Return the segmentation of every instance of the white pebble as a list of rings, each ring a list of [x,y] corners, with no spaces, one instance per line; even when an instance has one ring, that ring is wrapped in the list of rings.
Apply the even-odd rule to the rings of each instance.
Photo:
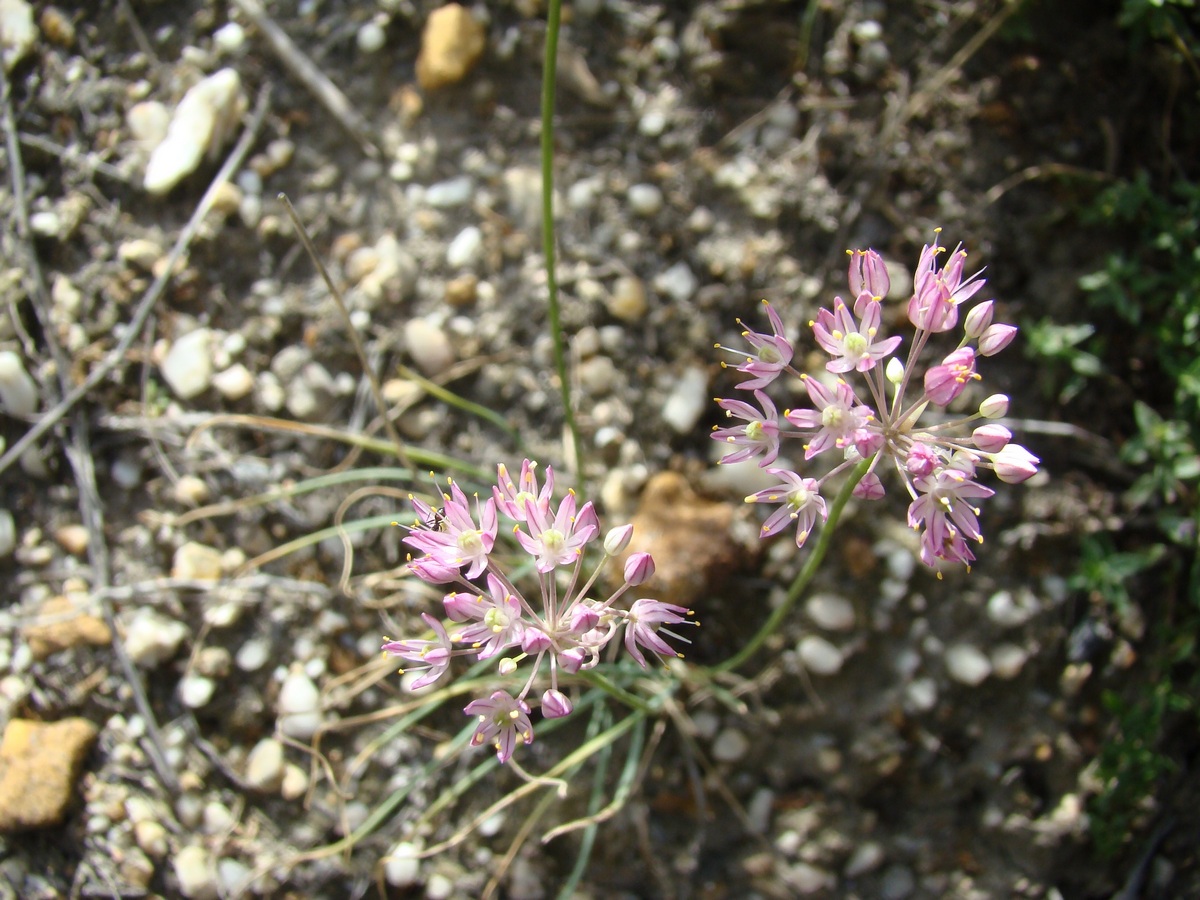
[[[250,394],[254,387],[254,377],[247,367],[240,363],[236,363],[230,367],[212,376],[212,384],[225,399],[235,401],[242,399]]]
[[[808,635],[801,640],[797,647],[797,652],[802,663],[808,671],[820,675],[834,675],[841,669],[844,659],[841,650],[825,639],[817,635]]]
[[[213,374],[212,366],[213,336],[208,328],[198,328],[176,340],[160,364],[161,374],[175,395],[184,400],[193,398],[204,392],[210,386]]]
[[[627,200],[631,211],[640,216],[652,216],[661,210],[664,202],[662,191],[655,185],[644,183],[640,183],[630,186],[627,195]]]
[[[0,0],[0,56],[5,71],[10,72],[21,59],[31,51],[36,44],[39,32],[34,22],[33,7],[24,0]]]
[[[29,218],[29,225],[32,232],[36,235],[42,237],[57,237],[62,226],[62,221],[59,215],[51,210],[44,210],[32,214]]]
[[[642,115],[638,123],[638,131],[644,136],[654,138],[659,137],[665,129],[667,124],[667,116],[662,110],[652,109]]]
[[[935,706],[938,698],[937,683],[931,678],[923,677],[915,679],[906,686],[904,692],[905,708],[915,713],[927,712]]]
[[[847,631],[854,627],[856,619],[855,611],[852,603],[844,597],[831,594],[818,594],[807,600],[805,610],[814,623],[821,628],[832,631]]]
[[[245,43],[245,32],[242,26],[235,22],[229,22],[217,30],[213,35],[214,46],[223,53],[234,54],[241,50]]]
[[[6,509],[0,509],[0,558],[6,558],[12,554],[16,546],[16,528],[15,521],[10,511]]]
[[[158,859],[164,857],[169,850],[168,834],[164,826],[159,822],[153,819],[144,819],[136,822],[134,826],[134,835],[135,841],[140,849],[152,858]]]
[[[750,743],[747,737],[739,730],[732,728],[726,728],[719,733],[712,745],[712,754],[715,759],[722,762],[735,762],[744,757],[750,747]]]
[[[879,843],[872,841],[866,841],[858,846],[852,853],[844,868],[844,875],[848,878],[856,878],[879,867],[885,859],[884,851]]]
[[[686,263],[679,262],[656,276],[653,283],[656,290],[665,294],[678,303],[686,303],[696,292],[698,285],[698,281]]]
[[[1010,680],[1018,676],[1029,657],[1029,653],[1023,648],[1015,644],[1008,643],[998,645],[991,650],[990,657],[993,671],[996,676],[1004,680]]]
[[[132,106],[126,114],[126,123],[134,140],[144,145],[148,150],[158,146],[166,136],[170,121],[170,113],[164,104],[156,101],[144,101]]]
[[[435,873],[428,879],[425,889],[425,897],[429,900],[448,900],[454,895],[455,885],[451,879],[440,873]]]
[[[948,673],[953,680],[966,685],[975,686],[981,683],[991,674],[992,666],[987,656],[975,646],[968,644],[957,644],[950,647],[945,651],[944,660]]]
[[[240,860],[229,858],[221,858],[217,864],[218,876],[223,896],[230,897],[239,897],[247,895],[246,889],[250,886],[252,871],[245,863]]]
[[[270,651],[269,644],[265,639],[253,638],[244,643],[239,649],[235,657],[235,663],[239,669],[245,672],[259,671],[266,662]]]
[[[1036,596],[1024,589],[1017,594],[1007,590],[1001,590],[992,595],[987,602],[988,617],[995,623],[1004,627],[1016,627],[1024,624],[1040,611],[1040,604]]]
[[[690,367],[683,372],[663,406],[662,420],[678,434],[690,433],[709,404],[708,391],[708,376],[706,370],[698,367]]]
[[[446,255],[447,264],[453,268],[459,268],[471,266],[477,262],[483,250],[483,232],[476,226],[472,225],[466,227],[453,238],[447,248]]]
[[[311,737],[323,721],[320,709],[320,695],[315,683],[302,671],[292,671],[284,679],[277,702],[278,722],[280,730],[288,736],[303,739]]]
[[[265,792],[276,791],[281,785],[284,777],[285,763],[284,748],[281,742],[269,737],[261,740],[254,746],[247,758],[245,780],[252,787]]]
[[[426,205],[438,208],[450,208],[464,205],[469,201],[474,190],[473,180],[467,176],[459,176],[429,186],[424,193],[424,200]]]
[[[233,69],[225,68],[202,80],[186,93],[173,114],[165,139],[154,150],[147,165],[144,186],[149,193],[160,195],[165,194],[181,180],[196,169],[204,155],[220,146],[234,131],[247,107],[238,73]]]
[[[640,321],[646,313],[648,307],[645,287],[642,281],[634,275],[620,276],[614,283],[612,292],[607,301],[607,309],[612,316],[625,322],[634,323]]]
[[[176,855],[174,861],[175,876],[178,881],[181,894],[191,900],[215,900],[219,895],[219,888],[211,858],[203,847],[192,845],[181,849]]]
[[[207,705],[212,698],[216,686],[213,680],[199,675],[188,675],[181,679],[178,686],[179,695],[182,703],[189,708],[197,709]]]
[[[450,367],[455,361],[455,354],[444,331],[423,318],[415,318],[407,321],[404,328],[405,343],[416,367],[426,376],[436,376]]]
[[[418,883],[420,876],[420,860],[417,855],[420,851],[418,847],[411,842],[403,841],[396,844],[386,856],[384,872],[386,881],[391,885],[397,887],[407,887]]]
[[[377,52],[385,46],[386,40],[386,33],[382,23],[376,19],[372,19],[360,27],[356,35],[356,41],[359,51],[364,54],[372,54]]]
[[[183,640],[188,636],[188,628],[181,623],[166,617],[149,607],[139,607],[133,615],[126,628],[124,641],[126,652],[135,664],[144,668],[151,668],[174,656]]]
[[[32,416],[38,410],[38,397],[36,384],[26,370],[20,357],[14,351],[0,351],[0,406],[11,415],[21,417]]]

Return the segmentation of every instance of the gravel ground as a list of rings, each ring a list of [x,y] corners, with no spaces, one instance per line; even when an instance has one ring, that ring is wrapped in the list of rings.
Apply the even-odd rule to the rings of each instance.
[[[1084,188],[1136,160],[1143,117],[1157,115],[1155,72],[1129,63],[1111,11],[1080,2],[1009,16],[1003,3],[575,2],[564,16],[556,149],[559,272],[586,471],[570,473],[545,308],[538,145],[544,11],[536,0],[497,0],[450,17],[441,52],[422,33],[438,4],[422,0],[105,2],[28,8],[35,29],[22,44],[23,0],[2,0],[6,78],[0,344],[20,361],[5,401],[0,566],[10,586],[0,639],[0,714],[9,725],[0,754],[0,891],[9,896],[481,896],[494,876],[504,897],[554,896],[580,851],[577,836],[513,846],[532,804],[489,816],[463,843],[434,858],[414,859],[520,782],[493,778],[429,828],[413,831],[422,811],[483,757],[426,768],[461,723],[448,715],[383,738],[406,694],[378,650],[382,634],[414,629],[429,599],[403,575],[396,497],[355,498],[351,518],[384,517],[356,536],[351,598],[338,586],[344,551],[335,534],[291,548],[290,542],[327,528],[352,490],[395,478],[377,444],[354,449],[340,435],[386,438],[343,319],[276,199],[288,194],[346,300],[404,442],[484,468],[536,457],[592,491],[612,523],[631,516],[656,472],[681,473],[672,518],[724,525],[663,553],[706,578],[681,590],[704,624],[688,659],[717,663],[763,618],[801,562],[789,540],[758,548],[741,539],[753,475],[715,469],[709,432],[733,383],[712,345],[738,343],[737,318],[764,329],[761,298],[778,308],[794,335],[844,285],[846,248],[874,246],[895,262],[901,283],[936,226],[984,263],[1003,321],[1066,314],[1103,249],[1058,230]],[[978,566],[937,579],[917,562],[901,506],[851,510],[831,561],[732,709],[690,691],[648,755],[639,789],[600,833],[579,897],[1091,897],[1188,896],[1198,872],[1184,822],[1154,834],[1155,809],[1112,864],[1091,854],[1084,803],[1097,786],[1089,768],[1108,724],[1097,695],[1135,667],[1144,614],[1113,622],[1067,588],[1075,537],[1115,522],[1117,490],[1104,433],[1129,403],[1119,391],[1060,410],[1039,392],[1036,366],[1013,349],[985,372],[988,390],[1010,393],[1044,473],[990,500]],[[407,800],[350,847],[334,846],[395,789],[415,784]],[[413,372],[499,414],[504,426],[431,398]],[[529,747],[525,766],[544,771],[573,746],[561,734]],[[301,495],[255,497],[329,473],[360,473]],[[578,787],[534,834],[580,814]],[[25,449],[16,444],[36,421],[47,425]]]

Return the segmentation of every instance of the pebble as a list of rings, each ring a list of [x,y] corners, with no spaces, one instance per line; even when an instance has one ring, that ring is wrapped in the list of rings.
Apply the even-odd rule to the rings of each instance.
[[[662,191],[655,185],[644,183],[631,185],[627,193],[627,200],[630,210],[637,215],[645,217],[653,216],[662,209],[664,201]]]
[[[466,227],[455,236],[448,245],[446,253],[447,264],[453,268],[461,268],[471,266],[478,262],[483,250],[483,235],[481,229],[476,226],[472,225]]]
[[[20,629],[34,660],[43,659],[58,651],[86,644],[105,646],[111,642],[111,632],[104,620],[95,615],[83,612],[78,602],[70,596],[51,596],[39,605],[35,619]]]
[[[996,676],[1004,680],[1011,680],[1019,675],[1029,657],[1029,653],[1022,647],[1009,643],[996,645],[991,651],[990,658],[993,671]]]
[[[173,863],[176,878],[179,883],[180,894],[190,900],[216,900],[219,895],[219,887],[213,862],[208,852],[202,846],[190,845],[180,850],[175,856]]]
[[[285,765],[280,791],[282,797],[287,800],[294,800],[299,798],[307,792],[309,783],[306,771],[292,762]]]
[[[420,879],[420,860],[417,855],[421,849],[411,842],[401,841],[392,848],[385,858],[384,867],[385,878],[388,884],[397,887],[407,887],[417,884]]]
[[[174,486],[173,491],[174,499],[183,506],[195,507],[207,502],[210,497],[210,491],[206,482],[202,478],[189,474],[181,476]]]
[[[906,686],[904,692],[905,708],[912,712],[928,712],[935,706],[938,698],[937,683],[931,678],[924,677],[915,679]]]
[[[0,351],[0,408],[11,415],[21,417],[28,417],[35,414],[39,406],[37,386],[26,370],[22,359],[14,351]]]
[[[451,280],[446,284],[444,298],[447,304],[455,308],[462,308],[470,305],[475,302],[479,291],[479,281],[477,276],[471,273],[466,273]]]
[[[10,511],[6,509],[0,509],[0,559],[10,556],[16,548],[17,540],[15,521]]]
[[[470,199],[474,192],[474,183],[470,177],[463,175],[432,184],[424,191],[424,201],[426,205],[436,208],[451,208],[465,205]]]
[[[147,149],[152,149],[160,144],[166,136],[170,121],[170,112],[165,105],[157,101],[143,101],[132,106],[126,114],[126,123],[134,140],[144,144]]]
[[[400,302],[411,294],[417,283],[417,266],[411,255],[407,253],[393,234],[384,234],[377,241],[374,248],[377,258],[376,266],[363,277],[357,286],[357,292],[368,301],[368,307],[372,308],[383,300],[392,303]]]
[[[68,553],[75,556],[81,556],[86,552],[89,542],[89,533],[86,527],[78,523],[65,525],[55,530],[55,541]]]
[[[210,702],[215,691],[216,685],[212,679],[199,675],[187,675],[180,680],[178,687],[180,701],[189,708],[194,709],[202,708]]]
[[[456,886],[451,879],[440,873],[435,873],[428,879],[425,889],[425,897],[429,900],[448,900],[455,894]]]
[[[840,671],[844,661],[842,651],[827,640],[817,635],[806,635],[799,643],[797,647],[797,653],[802,663],[807,670],[817,675],[832,675]]]
[[[76,793],[76,783],[80,769],[97,735],[96,726],[86,719],[75,717],[53,722],[11,719],[5,728],[0,745],[0,833],[50,827],[61,822]]]
[[[181,546],[174,552],[171,577],[183,580],[218,580],[222,573],[220,550],[190,540]]]
[[[635,276],[620,276],[614,283],[612,291],[607,300],[607,310],[613,317],[625,322],[634,323],[641,321],[648,309],[647,297],[644,282]]]
[[[847,598],[831,594],[816,594],[806,602],[805,608],[808,615],[818,627],[831,631],[847,631],[853,629],[856,619],[854,606]]]
[[[249,395],[253,390],[255,383],[253,374],[242,363],[236,363],[230,367],[212,376],[212,384],[225,399],[232,401],[238,401]]]
[[[739,730],[732,728],[725,728],[717,736],[712,745],[712,753],[714,758],[721,762],[733,763],[743,758],[750,748],[750,743],[747,737]]]
[[[383,22],[373,18],[361,26],[356,34],[356,42],[359,52],[368,55],[376,53],[385,46],[387,37]]]
[[[32,6],[24,0],[0,0],[0,55],[6,72],[11,72],[18,62],[26,56],[35,46],[38,36],[38,31],[34,23]]]
[[[153,195],[165,195],[180,181],[196,169],[205,154],[221,146],[239,124],[247,106],[238,73],[234,69],[225,68],[202,80],[186,93],[173,114],[165,138],[152,152],[144,178],[144,188]]]
[[[992,595],[987,601],[987,612],[990,619],[995,623],[1004,627],[1017,627],[1025,624],[1040,611],[1040,604],[1036,596],[1027,591],[1022,591],[1015,595],[1011,591],[1001,590]]]
[[[708,375],[705,369],[693,366],[684,370],[665,402],[661,413],[663,421],[678,434],[685,434],[691,432],[710,403],[708,393]]]
[[[223,53],[231,55],[238,53],[245,44],[245,30],[241,25],[235,22],[229,22],[214,32],[213,37],[214,46]]]
[[[616,365],[609,356],[594,356],[585,360],[578,366],[577,373],[581,389],[591,397],[596,398],[605,396],[611,393],[616,384],[617,372]]]
[[[260,638],[253,638],[244,642],[237,652],[235,658],[235,663],[239,669],[245,672],[252,672],[260,670],[267,662],[270,652],[270,645],[267,640]]]
[[[805,862],[798,862],[787,867],[782,874],[784,880],[789,887],[801,895],[816,894],[832,890],[836,886],[837,880],[834,874],[824,869]]]
[[[253,788],[266,792],[273,792],[279,789],[283,782],[285,767],[284,747],[278,740],[268,737],[261,740],[256,744],[247,757],[245,780]]]
[[[221,858],[217,865],[218,880],[220,884],[222,897],[242,897],[247,896],[252,874],[252,870],[242,861],[230,858]]]
[[[433,377],[445,371],[455,362],[455,355],[446,334],[442,329],[423,318],[408,319],[404,327],[404,337],[405,343],[416,367],[420,372],[428,377]]]
[[[136,822],[134,826],[134,837],[138,847],[150,857],[156,859],[164,858],[169,851],[168,834],[166,828],[159,822],[153,819],[144,819]]]
[[[189,635],[185,625],[162,615],[152,608],[143,606],[136,609],[125,630],[124,644],[127,653],[135,664],[144,668],[152,668],[174,656],[183,640]]]
[[[888,867],[883,874],[880,886],[880,894],[881,900],[906,900],[914,891],[916,886],[915,877],[911,869],[902,865],[894,865]]]
[[[698,288],[698,281],[688,265],[683,262],[678,262],[654,278],[654,286],[656,290],[668,296],[677,303],[682,304],[690,300]]]
[[[321,724],[320,695],[316,685],[302,670],[294,670],[285,677],[277,700],[278,726],[285,735],[300,739],[310,738]]]
[[[214,342],[212,332],[206,328],[198,328],[177,339],[172,345],[160,364],[161,374],[174,394],[181,400],[192,399],[209,388],[213,374],[212,357]]]
[[[856,878],[876,869],[883,863],[885,856],[882,846],[877,842],[868,840],[858,845],[851,854],[843,870],[845,877],[850,878]]]
[[[482,56],[485,46],[485,33],[483,25],[464,7],[456,3],[449,3],[430,12],[422,33],[420,50],[416,63],[416,76],[422,89],[430,91],[459,82],[468,74]]]
[[[976,686],[983,682],[991,673],[992,665],[987,656],[975,646],[968,644],[956,644],[947,648],[944,655],[944,660],[948,673],[953,680],[969,686]]]

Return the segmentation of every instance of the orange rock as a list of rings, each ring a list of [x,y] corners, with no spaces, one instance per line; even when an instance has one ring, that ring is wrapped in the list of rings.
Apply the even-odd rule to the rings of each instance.
[[[426,90],[433,90],[461,81],[480,59],[485,46],[485,34],[483,26],[462,6],[456,3],[450,3],[432,12],[427,20],[422,36],[421,49],[416,62],[416,72],[419,85]]]
[[[97,735],[96,726],[84,718],[71,718],[52,723],[18,719],[10,720],[0,742],[0,833],[48,827],[61,822],[72,799],[79,770]]]
[[[104,620],[96,616],[82,612],[71,598],[64,596],[56,596],[47,600],[40,606],[35,620],[21,629],[35,659],[43,659],[56,652],[83,644],[106,645],[112,641],[112,633]]]

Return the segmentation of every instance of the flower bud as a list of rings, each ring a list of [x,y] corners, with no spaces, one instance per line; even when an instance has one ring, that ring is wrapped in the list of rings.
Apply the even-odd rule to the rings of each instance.
[[[579,604],[574,607],[571,613],[570,629],[573,634],[583,634],[595,628],[599,621],[599,613],[593,608],[587,605]]]
[[[928,476],[934,471],[941,461],[934,449],[928,445],[917,441],[911,447],[906,457],[905,466],[908,472],[916,477]]]
[[[542,713],[545,718],[559,718],[570,714],[574,708],[571,702],[560,690],[548,689],[542,694]]]
[[[881,479],[873,472],[868,472],[859,482],[855,487],[852,493],[854,497],[866,500],[877,500],[882,498],[885,494],[884,488]]]
[[[1015,484],[1025,481],[1037,472],[1037,464],[1041,461],[1019,444],[1008,444],[991,458],[991,462],[998,478],[1006,483]]]
[[[464,622],[469,621],[482,600],[482,596],[460,592],[453,592],[443,596],[443,604],[447,617],[456,622]]]
[[[648,552],[639,552],[631,555],[625,564],[624,573],[626,583],[632,586],[640,585],[652,577],[655,571],[654,561]]]
[[[992,419],[1001,418],[1007,414],[1009,406],[1009,399],[1007,395],[1001,394],[993,394],[980,403],[979,413],[983,418]]]
[[[557,658],[557,662],[560,668],[570,674],[574,674],[580,671],[587,659],[587,653],[582,647],[573,647],[558,654]]]
[[[995,324],[987,328],[979,339],[978,346],[980,355],[987,357],[997,354],[1011,343],[1017,332],[1016,326],[1001,324]]]
[[[856,296],[865,291],[874,297],[885,298],[890,291],[890,280],[885,263],[877,251],[870,249],[866,251],[851,251],[848,280],[851,294]]]
[[[894,385],[899,385],[902,381],[904,376],[905,368],[903,364],[898,358],[893,356],[887,362],[885,368],[885,374],[888,381]]]
[[[964,320],[964,332],[967,340],[975,340],[981,337],[992,323],[994,311],[994,301],[990,300],[973,307],[967,314]]]
[[[996,423],[991,423],[975,428],[972,434],[972,438],[976,447],[985,452],[998,452],[1011,440],[1012,434],[1007,428]]]
[[[516,660],[510,657],[505,657],[500,660],[498,668],[499,674],[506,676],[510,675],[517,670],[517,664]]]
[[[605,537],[603,544],[605,552],[608,556],[617,556],[627,548],[633,535],[633,524],[626,524],[611,529]]]
[[[521,647],[524,653],[531,655],[535,655],[544,651],[550,648],[552,644],[550,637],[542,631],[536,628],[527,626],[524,631],[521,638]]]

